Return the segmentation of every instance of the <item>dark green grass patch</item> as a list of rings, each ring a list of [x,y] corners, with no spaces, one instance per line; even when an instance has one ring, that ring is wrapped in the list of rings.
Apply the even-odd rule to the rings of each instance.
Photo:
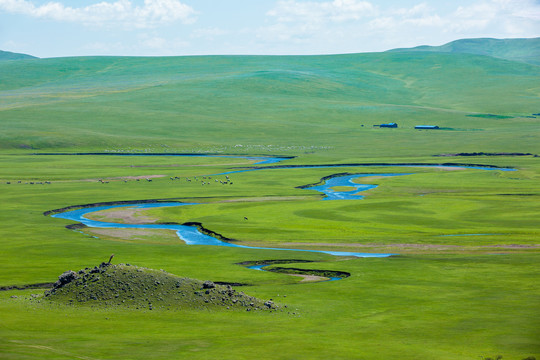
[[[491,114],[471,114],[466,116],[473,117],[483,118],[492,119],[509,119],[513,118],[510,116]]]

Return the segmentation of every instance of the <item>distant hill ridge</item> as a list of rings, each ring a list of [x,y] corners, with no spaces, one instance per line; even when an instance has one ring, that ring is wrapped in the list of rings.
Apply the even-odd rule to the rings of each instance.
[[[0,61],[9,60],[13,60],[32,59],[36,59],[38,58],[30,55],[20,53],[16,53],[5,51],[0,50]]]
[[[497,58],[527,63],[536,65],[540,65],[540,38],[510,39],[477,38],[473,39],[463,39],[450,42],[440,46],[427,46],[427,45],[410,48],[401,48],[389,50],[389,52],[426,52],[449,53],[461,53],[490,56]]]
[[[536,65],[540,65],[540,37],[535,38],[517,38],[505,39],[483,38],[460,39],[438,46],[423,45],[410,48],[398,48],[389,50],[385,52],[422,52],[445,53],[455,53],[481,55],[502,59],[521,62]],[[31,55],[0,50],[0,61],[5,60],[37,59],[39,58]]]

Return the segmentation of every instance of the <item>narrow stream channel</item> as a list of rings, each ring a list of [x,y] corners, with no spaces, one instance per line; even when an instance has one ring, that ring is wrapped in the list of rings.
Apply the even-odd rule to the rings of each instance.
[[[64,219],[79,222],[89,227],[104,228],[135,229],[161,229],[174,230],[180,238],[188,245],[224,246],[249,249],[266,250],[297,251],[323,253],[338,256],[377,257],[387,257],[393,254],[364,253],[300,249],[277,248],[265,247],[255,247],[226,242],[202,233],[195,226],[162,224],[125,224],[99,221],[88,219],[85,215],[99,211],[115,208],[129,207],[144,208],[152,208],[178,206],[194,206],[198,204],[190,203],[144,203],[146,204],[101,206],[99,207],[79,209],[52,215],[52,217]]]

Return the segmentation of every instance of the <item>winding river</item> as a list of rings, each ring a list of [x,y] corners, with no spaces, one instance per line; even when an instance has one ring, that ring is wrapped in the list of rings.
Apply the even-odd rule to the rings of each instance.
[[[54,217],[79,222],[89,227],[103,228],[138,229],[163,229],[174,230],[180,239],[189,245],[222,246],[249,249],[262,250],[299,251],[305,252],[322,253],[337,256],[368,257],[387,257],[393,255],[388,253],[366,253],[335,251],[298,249],[263,247],[254,247],[227,242],[218,239],[202,233],[194,226],[162,224],[125,224],[92,220],[86,217],[88,214],[108,209],[125,207],[148,208],[179,206],[196,206],[196,203],[164,202],[146,203],[123,205],[100,206],[67,211],[52,215]],[[392,174],[382,173],[380,174],[363,174],[347,175],[330,178],[323,184],[305,188],[306,189],[320,191],[326,195],[325,200],[356,200],[364,198],[358,192],[374,189],[377,185],[359,184],[353,181],[361,177],[384,176],[398,176],[411,175],[406,173],[398,173]],[[254,160],[258,160],[257,164],[275,164],[289,158],[282,158],[239,156],[230,156]],[[511,171],[511,169],[470,166],[447,165],[446,167],[472,168],[477,169]],[[153,156],[148,154],[74,154],[78,155],[107,155],[140,156]],[[397,164],[387,166],[430,167],[445,167],[444,165],[401,165]],[[265,170],[270,168],[264,167],[260,168],[232,171],[237,172]],[[341,165],[331,165],[327,166],[305,166],[305,168],[322,167],[337,167]],[[162,156],[206,156],[204,155],[176,155],[158,154]],[[343,191],[335,190],[335,187],[348,187]],[[341,167],[350,167],[356,165],[346,164]],[[356,166],[366,167],[370,165],[360,164]],[[66,154],[46,154],[50,155],[68,155]],[[304,168],[301,166],[295,166],[292,168]],[[379,163],[371,166],[381,166]]]
[[[354,252],[326,251],[320,250],[295,249],[262,247],[252,247],[223,241],[202,233],[195,226],[162,224],[125,224],[99,221],[88,219],[85,215],[95,212],[115,208],[127,207],[144,208],[171,207],[172,206],[193,206],[198,204],[190,203],[185,203],[172,202],[168,203],[148,203],[142,204],[120,205],[104,206],[74,210],[52,215],[52,217],[75,221],[83,224],[89,227],[103,228],[138,229],[161,229],[174,230],[180,238],[188,245],[223,246],[250,249],[269,250],[297,251],[323,253],[338,256],[377,257],[387,257],[393,254],[358,253]]]

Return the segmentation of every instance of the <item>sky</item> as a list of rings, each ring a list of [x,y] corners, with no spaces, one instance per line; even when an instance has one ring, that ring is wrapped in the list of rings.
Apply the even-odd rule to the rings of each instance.
[[[288,55],[333,54],[383,51],[394,48],[424,45],[440,45],[457,39],[485,37],[498,38],[531,38],[540,36],[540,0],[372,0],[368,1],[360,0],[0,0],[0,50],[24,53],[40,57],[53,57],[103,55],[149,56],[237,54],[264,55]]]

